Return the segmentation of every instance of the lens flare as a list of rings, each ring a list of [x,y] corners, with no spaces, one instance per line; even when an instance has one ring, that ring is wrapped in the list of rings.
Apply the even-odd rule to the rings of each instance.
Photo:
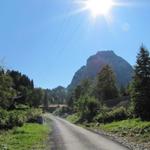
[[[85,8],[89,10],[90,10],[91,13],[93,17],[96,17],[100,15],[107,15],[110,11],[114,4],[112,0],[86,0],[85,3]]]

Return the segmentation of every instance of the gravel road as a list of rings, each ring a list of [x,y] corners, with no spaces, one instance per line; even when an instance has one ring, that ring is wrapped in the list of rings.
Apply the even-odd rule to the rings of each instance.
[[[122,145],[121,145],[118,143],[106,138],[106,137],[97,134],[80,127],[70,123],[67,121],[58,117],[53,116],[49,114],[48,117],[52,120],[53,124],[53,133],[51,138],[52,142],[51,145],[52,143],[51,149],[54,150],[128,150],[128,148],[127,148]]]

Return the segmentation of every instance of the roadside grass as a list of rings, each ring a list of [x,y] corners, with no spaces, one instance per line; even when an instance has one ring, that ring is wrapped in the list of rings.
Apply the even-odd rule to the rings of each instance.
[[[83,122],[82,124],[78,123],[79,118],[77,114],[72,114],[74,115],[70,115],[65,119],[72,123],[76,123],[80,126],[84,128],[91,129],[95,129],[100,131],[104,131],[108,133],[114,134],[120,137],[120,136],[128,140],[129,141],[137,144],[141,144],[145,146],[145,148],[150,149],[150,121],[143,121],[140,119],[139,118],[135,119],[130,119],[119,121],[115,121],[111,123],[101,124],[103,123],[90,122],[92,123]]]
[[[65,119],[68,121],[75,124],[76,123],[79,121],[79,117],[77,113],[70,115]]]
[[[119,121],[106,124],[100,124],[98,127],[98,128],[103,130],[109,132],[121,135],[121,136],[129,138],[130,140],[134,142],[135,140],[138,143],[146,143],[150,141],[150,120],[149,122],[147,121],[142,121],[139,119],[129,119],[127,120]]]
[[[65,119],[72,123],[76,123],[80,126],[85,128],[94,129],[102,130],[106,132],[109,132],[114,134],[118,134],[120,136],[129,138],[131,141],[139,143],[145,143],[150,142],[150,121],[143,121],[139,119],[129,119],[121,121],[115,121],[111,123],[101,124],[93,122],[89,123],[85,122],[81,123],[78,123],[79,118],[77,114],[74,114],[69,116]]]
[[[34,123],[27,123],[23,125],[25,126],[15,128],[11,130],[5,131],[0,131],[0,149],[3,150],[44,150],[46,145],[46,141],[50,132],[49,127],[46,125],[42,125]]]

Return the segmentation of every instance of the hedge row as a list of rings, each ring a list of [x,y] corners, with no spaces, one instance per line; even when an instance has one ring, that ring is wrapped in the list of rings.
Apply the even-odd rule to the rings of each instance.
[[[8,129],[12,128],[16,126],[21,126],[26,122],[33,122],[37,120],[37,117],[41,116],[42,112],[40,109],[35,109],[31,108],[33,109],[21,110],[17,110],[9,111],[2,109],[0,109],[0,129]]]

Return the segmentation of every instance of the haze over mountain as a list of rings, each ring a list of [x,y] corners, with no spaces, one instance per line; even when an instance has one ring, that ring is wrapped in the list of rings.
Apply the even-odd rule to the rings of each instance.
[[[116,55],[113,51],[99,51],[94,55],[90,56],[87,60],[87,61],[86,65],[81,67],[74,75],[70,85],[69,84],[68,89],[71,89],[78,85],[83,80],[88,78],[93,79],[95,78],[98,73],[99,72],[100,72],[103,67],[103,66],[107,65],[111,66],[116,76],[118,86],[127,86],[129,82],[130,82],[132,78],[133,70],[132,66],[125,60],[121,57]]]

